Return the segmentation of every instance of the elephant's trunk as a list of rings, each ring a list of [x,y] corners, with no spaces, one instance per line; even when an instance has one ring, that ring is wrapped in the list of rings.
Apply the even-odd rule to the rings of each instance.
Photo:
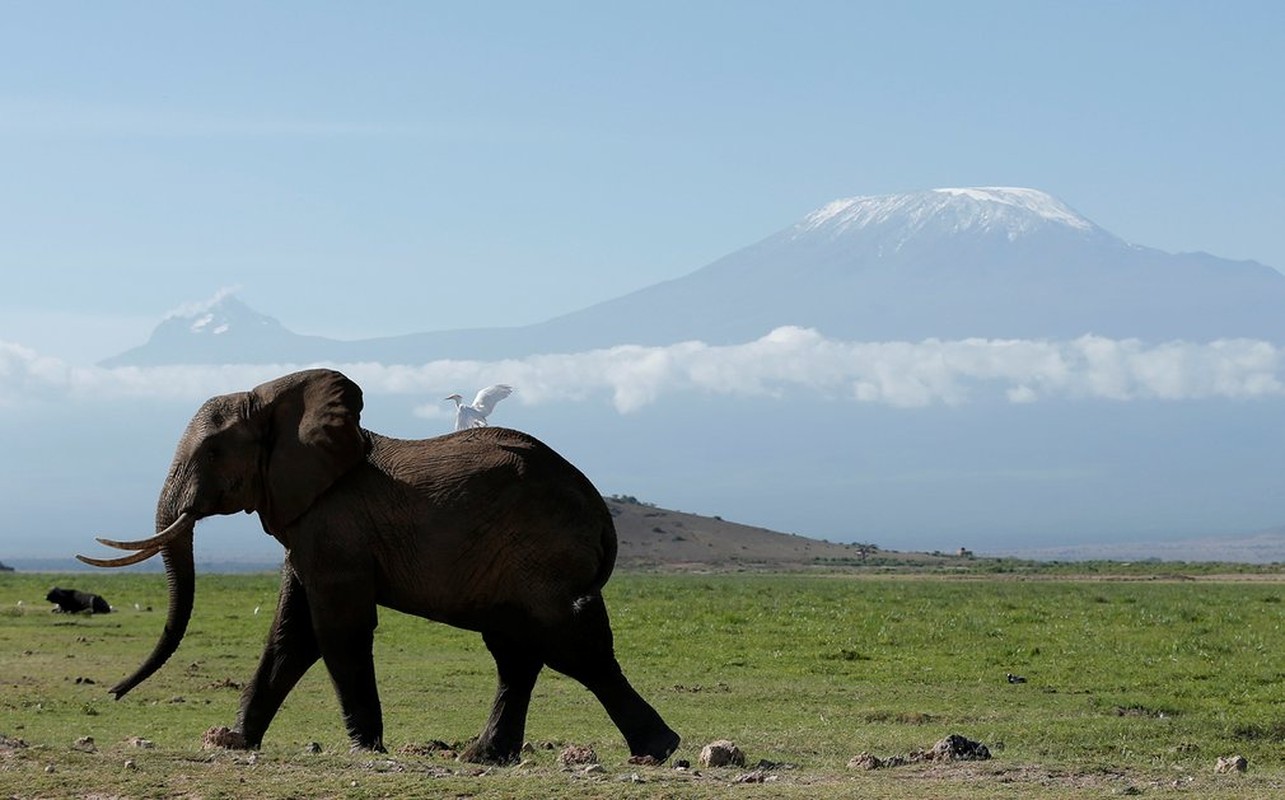
[[[164,561],[168,588],[168,610],[164,629],[152,652],[133,674],[114,685],[109,691],[119,699],[158,670],[175,651],[182,640],[189,622],[194,603],[195,575],[193,553],[193,537],[194,523],[190,523],[160,550]]]
[[[168,609],[165,627],[153,651],[134,673],[111,688],[110,692],[118,699],[156,672],[176,650],[184,635],[191,616],[194,600],[195,574],[193,552],[193,535],[196,516],[189,511],[178,512],[176,494],[171,488],[173,480],[162,493],[156,516],[157,535],[147,539],[124,542],[99,538],[100,542],[119,549],[137,551],[129,555],[114,559],[98,559],[76,556],[81,560],[94,566],[115,567],[137,563],[159,553],[163,556],[168,588]]]

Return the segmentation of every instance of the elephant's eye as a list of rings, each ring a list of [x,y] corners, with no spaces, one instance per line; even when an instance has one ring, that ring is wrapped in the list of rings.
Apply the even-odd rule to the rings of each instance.
[[[222,454],[219,448],[211,447],[206,450],[206,459],[211,462],[220,460]]]

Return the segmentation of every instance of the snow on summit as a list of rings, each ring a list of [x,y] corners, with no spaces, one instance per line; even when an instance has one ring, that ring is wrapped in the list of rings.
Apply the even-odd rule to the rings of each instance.
[[[977,187],[973,188],[942,188],[918,193],[855,197],[836,200],[808,215],[796,228],[796,234],[824,231],[836,236],[850,231],[881,227],[901,230],[898,238],[907,238],[925,232],[958,233],[970,230],[1005,233],[1010,240],[1052,224],[1086,232],[1095,231],[1097,226],[1049,194],[1034,189],[1013,187]]]
[[[1094,227],[1092,223],[1049,194],[1029,188],[996,187],[984,188],[946,188],[933,190],[935,193],[966,197],[981,203],[998,203],[1029,211],[1045,219],[1088,231]]]

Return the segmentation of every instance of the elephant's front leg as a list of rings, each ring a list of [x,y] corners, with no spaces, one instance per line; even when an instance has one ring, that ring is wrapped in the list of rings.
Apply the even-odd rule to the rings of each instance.
[[[343,584],[310,589],[313,627],[322,658],[329,672],[340,703],[346,728],[354,747],[384,752],[382,713],[373,661],[373,637],[377,622],[376,606],[368,588],[354,584]]]
[[[298,577],[288,564],[283,569],[281,592],[273,623],[256,673],[243,692],[238,717],[233,729],[231,744],[252,748],[258,748],[266,731],[288,693],[321,655],[314,633],[312,617],[307,595]]]

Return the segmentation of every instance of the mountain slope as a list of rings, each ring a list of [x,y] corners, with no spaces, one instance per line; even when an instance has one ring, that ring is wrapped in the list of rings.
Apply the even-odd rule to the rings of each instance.
[[[1244,337],[1285,343],[1285,275],[1255,262],[1230,261],[1201,253],[1174,255],[1124,242],[1045,193],[1030,189],[989,187],[846,199],[829,203],[788,228],[690,274],[538,324],[520,327],[431,332],[350,342],[296,335],[229,298],[188,316],[166,319],[147,344],[107,361],[106,365],[181,363],[367,361],[414,364],[442,358],[496,359],[546,352],[577,352],[623,344],[665,345],[695,338],[713,344],[746,343],[783,324],[814,328],[833,338],[874,341],[983,337],[1069,339],[1090,333],[1115,338],[1207,340]]]

